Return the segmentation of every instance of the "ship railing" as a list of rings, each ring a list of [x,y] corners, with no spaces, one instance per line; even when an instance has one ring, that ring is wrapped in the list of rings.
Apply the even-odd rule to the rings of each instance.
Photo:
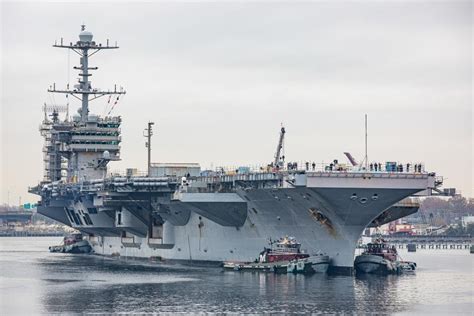
[[[134,169],[130,169],[126,170],[116,170],[110,171],[107,175],[107,177],[145,177],[148,175],[147,171],[138,170]]]
[[[50,191],[53,196],[56,196],[62,192],[70,191],[93,192],[101,191],[111,185],[115,187],[119,187],[127,185],[131,185],[136,188],[145,187],[163,187],[177,183],[177,179],[174,177],[148,177],[134,176],[130,177],[120,176],[116,176],[103,179],[94,179],[77,182],[72,182],[60,181],[47,183],[43,183],[35,187],[29,189],[38,191]]]
[[[98,121],[102,123],[106,123],[110,122],[111,123],[121,123],[121,116],[99,116],[99,117]]]
[[[205,176],[193,177],[191,179],[191,184],[195,180],[202,182],[210,183],[221,182],[236,182],[240,181],[244,182],[251,181],[260,181],[264,182],[273,181],[279,181],[282,177],[281,173],[250,172],[245,174],[221,174],[223,173],[211,175],[207,174]]]
[[[349,172],[356,173],[393,173],[418,174],[422,174],[426,173],[425,166],[423,163],[417,162],[400,163],[398,162],[370,163],[366,165],[361,165],[353,166],[349,164],[340,163],[336,161],[326,163],[324,162],[316,163],[309,161],[301,161],[297,162],[286,163],[282,166],[277,167],[270,165],[259,165],[221,166],[201,172],[202,176],[238,175],[239,174],[272,173],[281,173],[316,172],[345,173]]]
[[[234,166],[218,167],[213,170],[204,170],[196,180],[211,182],[250,181],[265,181],[280,180],[282,174],[295,173],[334,173],[338,174],[349,173],[400,174],[426,174],[424,164],[420,163],[398,163],[394,162],[378,163],[372,163],[368,164],[368,169],[364,166],[355,166],[339,163],[335,161],[328,163],[315,163],[306,161],[288,163],[281,167],[274,167],[270,165]],[[140,171],[134,169],[122,171],[113,171],[107,174],[105,181],[102,179],[84,181],[80,183],[74,183],[68,182],[56,185],[60,187],[79,187],[81,191],[96,191],[101,189],[107,184],[116,183],[136,183],[137,186],[147,186],[152,184],[161,185],[165,182],[172,182],[176,183],[181,181],[181,177],[174,176],[158,177],[148,177],[146,171]]]

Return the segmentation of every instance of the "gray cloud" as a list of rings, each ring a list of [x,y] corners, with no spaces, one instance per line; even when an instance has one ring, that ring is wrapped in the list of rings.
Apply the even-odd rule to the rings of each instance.
[[[266,163],[272,158],[280,123],[284,122],[288,129],[286,149],[288,159],[326,161],[348,150],[360,158],[363,152],[363,114],[369,113],[369,156],[375,160],[424,161],[428,168],[447,177],[446,184],[461,189],[464,194],[473,196],[472,171],[472,4],[468,1],[440,2],[356,2],[272,3],[111,3],[2,3],[2,19],[1,180],[0,202],[6,201],[6,190],[11,191],[12,198],[21,195],[32,202],[36,198],[26,194],[26,187],[42,179],[41,138],[37,129],[42,118],[41,105],[51,99],[45,91],[51,83],[66,85],[68,74],[68,55],[66,51],[51,48],[54,39],[76,40],[80,23],[85,22],[98,41],[117,40],[122,49],[95,55],[92,62],[100,68],[92,78],[94,86],[107,88],[118,82],[129,92],[114,113],[124,116],[122,161],[113,165],[112,169],[135,167],[144,168],[146,159],[142,130],[149,119],[157,122],[154,157],[158,161],[197,161],[204,165]],[[103,113],[106,100],[100,100],[91,105],[94,112]],[[71,53],[69,66],[77,64],[77,56]],[[64,98],[55,95],[56,103],[65,103]],[[77,74],[70,69],[70,77],[73,81]]]

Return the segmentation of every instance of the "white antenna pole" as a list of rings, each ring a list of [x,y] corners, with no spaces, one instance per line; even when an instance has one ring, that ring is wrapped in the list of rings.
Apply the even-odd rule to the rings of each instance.
[[[365,114],[365,168],[367,171],[368,167],[368,162],[367,145],[367,114]]]

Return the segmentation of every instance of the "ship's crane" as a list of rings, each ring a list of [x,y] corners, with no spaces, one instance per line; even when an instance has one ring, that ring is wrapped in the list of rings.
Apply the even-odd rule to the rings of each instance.
[[[284,127],[282,125],[280,132],[279,142],[278,143],[275,155],[274,165],[274,167],[282,167],[284,164],[284,158],[285,160],[284,153],[282,155],[284,143],[284,138],[286,131]],[[281,162],[280,160],[281,158]]]

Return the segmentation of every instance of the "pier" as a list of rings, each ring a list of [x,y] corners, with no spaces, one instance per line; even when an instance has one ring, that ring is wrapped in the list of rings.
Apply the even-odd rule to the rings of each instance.
[[[407,248],[407,245],[414,245],[415,249],[443,250],[458,250],[462,249],[469,250],[474,243],[473,241],[473,237],[469,236],[439,236],[421,235],[416,236],[398,236],[394,237],[390,236],[384,236],[383,238],[389,243],[393,245],[398,249],[403,249]]]

